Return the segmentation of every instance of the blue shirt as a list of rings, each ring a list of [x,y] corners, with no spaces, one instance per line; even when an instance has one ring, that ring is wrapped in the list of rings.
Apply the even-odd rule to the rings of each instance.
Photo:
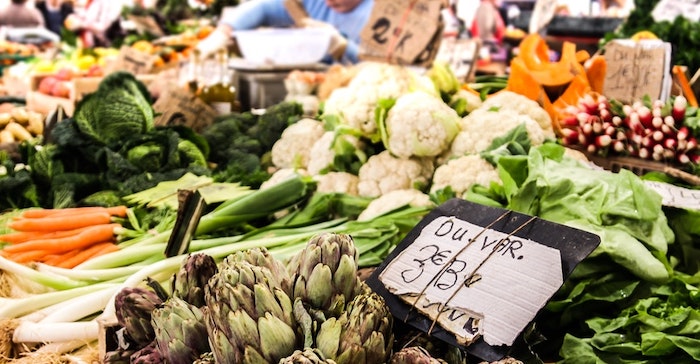
[[[350,12],[338,13],[327,6],[325,0],[303,0],[303,5],[310,18],[332,24],[348,41],[345,57],[349,61],[354,63],[358,61],[358,54],[360,39],[360,34],[371,13],[374,0],[364,0]],[[244,30],[256,28],[261,26],[276,27],[289,27],[295,24],[284,5],[284,0],[253,0],[244,2],[237,6],[230,16],[221,20],[222,23],[229,26],[235,30]]]

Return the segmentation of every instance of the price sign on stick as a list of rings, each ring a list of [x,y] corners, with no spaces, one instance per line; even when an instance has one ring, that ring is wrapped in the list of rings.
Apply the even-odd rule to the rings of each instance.
[[[639,41],[625,40],[614,40],[605,46],[605,57],[608,63],[608,68],[605,78],[603,94],[610,98],[629,103],[642,99],[646,94],[654,100],[658,99],[663,100],[668,97],[668,89],[671,80],[670,71],[671,47],[669,43],[658,40],[643,40]]]
[[[415,227],[370,278],[367,283],[385,298],[392,312],[397,318],[449,343],[465,347],[474,355],[484,360],[493,361],[503,358],[525,328],[560,287],[576,265],[595,249],[601,241],[597,235],[514,212],[485,206],[458,199],[452,199],[434,210]]]
[[[127,71],[135,75],[142,74],[147,74],[153,71],[157,57],[153,55],[143,52],[137,50],[127,46],[123,46],[120,50],[117,69]]]
[[[155,121],[156,125],[185,125],[197,131],[201,131],[205,127],[211,124],[218,114],[214,109],[193,94],[193,93],[181,88],[171,88],[163,92],[153,106],[154,110],[160,114]]]
[[[434,58],[442,36],[441,10],[444,5],[444,0],[376,0],[370,18],[361,33],[360,52],[359,57],[363,60],[371,60],[397,64],[427,66]]]

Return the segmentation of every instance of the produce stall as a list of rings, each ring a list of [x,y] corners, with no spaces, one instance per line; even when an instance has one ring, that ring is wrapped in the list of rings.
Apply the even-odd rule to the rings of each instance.
[[[559,59],[551,59],[551,41],[537,34],[523,34],[506,76],[455,76],[453,64],[418,57],[439,38],[414,39],[387,60],[381,44],[374,44],[366,59],[352,65],[318,63],[257,65],[234,49],[230,60],[199,59],[195,47],[213,28],[202,24],[184,32],[103,49],[70,48],[52,59],[38,57],[4,75],[27,85],[24,96],[8,91],[0,118],[0,363],[602,363],[691,363],[700,361],[698,231],[700,216],[700,111],[692,80],[698,65],[662,33],[619,30],[594,54],[569,41],[562,41]],[[216,85],[226,99],[200,96]],[[31,77],[15,76],[31,68]]]

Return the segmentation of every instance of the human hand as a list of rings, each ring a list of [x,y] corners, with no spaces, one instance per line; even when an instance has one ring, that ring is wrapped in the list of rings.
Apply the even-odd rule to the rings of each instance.
[[[74,14],[70,14],[64,21],[64,27],[70,31],[74,31],[83,27],[83,20],[78,16]]]
[[[226,47],[230,37],[230,31],[220,26],[214,30],[205,38],[197,43],[196,48],[200,53],[201,59],[207,58],[217,52],[218,50]]]
[[[314,28],[327,30],[330,34],[331,38],[327,53],[331,55],[336,60],[341,59],[345,53],[347,46],[347,39],[332,25],[328,23],[309,18],[304,18],[300,23],[303,28]]]

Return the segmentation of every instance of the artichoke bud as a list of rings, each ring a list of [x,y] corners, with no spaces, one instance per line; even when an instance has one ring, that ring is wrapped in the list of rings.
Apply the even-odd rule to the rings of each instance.
[[[271,363],[276,363],[281,359],[293,353],[296,347],[297,341],[296,334],[293,328],[286,324],[283,320],[268,313],[263,317],[258,320],[258,328],[260,335],[260,350],[263,356]]]
[[[176,273],[172,282],[172,288],[173,296],[178,297],[197,307],[202,307],[204,304],[204,288],[208,281],[218,270],[215,260],[211,256],[204,254],[193,254],[187,256],[183,262],[178,272]]]
[[[139,347],[144,347],[153,341],[155,337],[155,333],[151,321],[152,311],[163,303],[156,293],[149,289],[137,287],[131,288],[124,288],[115,296],[115,312],[118,322],[125,330],[129,337],[135,341]]]
[[[155,329],[156,342],[158,349],[167,362],[171,364],[190,364],[203,353],[210,351],[207,336],[207,332],[202,311],[197,307],[177,297],[171,297],[161,307],[154,310],[152,316],[152,322]]]
[[[320,350],[311,348],[307,348],[303,350],[297,350],[289,356],[280,360],[279,364],[337,364],[336,362],[330,359],[326,359]]]
[[[428,351],[424,348],[419,346],[412,346],[403,348],[399,351],[393,354],[388,364],[445,364],[446,362],[440,359],[437,359],[431,356]]]
[[[325,356],[331,358],[335,358],[340,346],[340,342],[343,326],[347,319],[345,315],[344,315],[339,318],[331,318],[323,322],[316,337],[316,345]]]
[[[240,251],[226,257],[222,263],[224,265],[232,265],[237,262],[247,262],[254,266],[267,268],[271,273],[269,278],[273,280],[273,285],[277,286],[284,290],[289,295],[291,292],[291,278],[284,264],[272,256],[266,248],[254,248],[244,251]]]
[[[109,364],[130,364],[131,360],[130,359],[131,355],[135,353],[135,350],[121,349],[106,352],[103,358],[102,363]]]
[[[165,362],[165,359],[157,348],[155,341],[150,343],[141,349],[132,354],[130,358],[130,363],[135,364],[160,364]]]

